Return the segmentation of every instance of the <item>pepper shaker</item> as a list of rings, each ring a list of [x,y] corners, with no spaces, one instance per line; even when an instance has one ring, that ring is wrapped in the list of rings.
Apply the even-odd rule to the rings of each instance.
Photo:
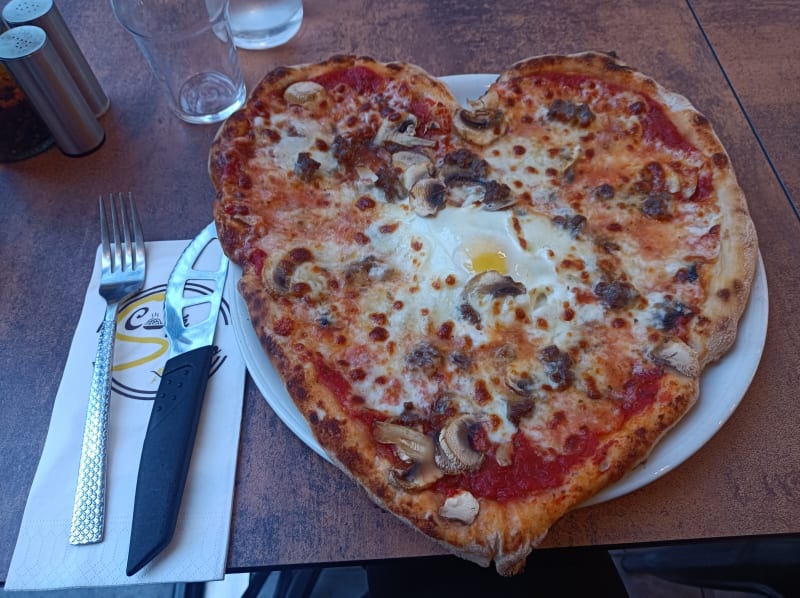
[[[110,105],[110,101],[99,83],[80,48],[68,28],[53,0],[12,0],[3,8],[2,17],[9,27],[28,25],[36,26],[44,30],[48,39],[61,59],[93,113],[98,117],[105,113]]]
[[[0,34],[0,59],[33,105],[49,129],[62,152],[71,156],[79,156],[93,151],[104,141],[105,134],[96,117],[42,29],[38,27],[26,25],[12,28]]]

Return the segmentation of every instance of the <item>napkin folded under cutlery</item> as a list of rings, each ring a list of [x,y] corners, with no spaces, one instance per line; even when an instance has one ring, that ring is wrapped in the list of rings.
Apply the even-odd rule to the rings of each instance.
[[[147,279],[143,290],[120,305],[114,355],[113,383],[109,413],[106,513],[104,540],[96,544],[73,546],[68,542],[94,355],[106,302],[99,295],[99,252],[55,402],[43,452],[31,487],[5,586],[9,590],[36,590],[148,583],[199,582],[223,578],[226,562],[243,401],[245,365],[237,347],[229,306],[234,288],[229,276],[213,342],[216,348],[176,531],[170,546],[137,574],[128,578],[125,573],[139,460],[160,370],[168,358],[168,343],[163,328],[163,303],[165,286],[174,265],[189,241],[164,241],[147,243]]]

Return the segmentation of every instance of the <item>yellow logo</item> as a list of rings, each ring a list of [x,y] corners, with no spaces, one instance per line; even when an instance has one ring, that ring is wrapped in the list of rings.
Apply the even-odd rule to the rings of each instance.
[[[151,399],[155,396],[163,369],[169,356],[170,344],[164,329],[164,317],[163,310],[166,288],[165,283],[141,291],[124,302],[118,311],[112,372],[112,391],[128,398]],[[219,347],[215,346],[209,376],[213,375],[228,357]],[[209,295],[213,290],[201,284],[190,281],[186,286],[186,294]],[[230,326],[230,308],[223,298],[217,325]],[[191,325],[192,313],[184,315],[187,325]]]

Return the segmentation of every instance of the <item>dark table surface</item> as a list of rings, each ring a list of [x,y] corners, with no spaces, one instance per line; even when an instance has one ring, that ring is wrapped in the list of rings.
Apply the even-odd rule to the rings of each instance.
[[[616,500],[572,512],[553,528],[542,548],[627,545],[668,541],[800,533],[800,450],[798,389],[800,385],[800,320],[795,316],[800,285],[800,220],[792,202],[800,193],[797,163],[799,64],[793,53],[800,45],[797,3],[765,2],[762,10],[740,0],[721,4],[708,0],[649,2],[622,0],[612,3],[543,1],[489,2],[462,0],[387,2],[306,0],[304,25],[296,38],[278,50],[238,52],[249,89],[274,66],[321,60],[334,53],[354,53],[417,63],[435,75],[498,72],[516,60],[539,54],[613,49],[625,61],[686,96],[710,119],[732,158],[757,228],[769,286],[768,336],[759,368],[742,402],[720,431],[679,467],[649,485]],[[207,149],[217,127],[185,124],[169,113],[163,95],[132,40],[114,20],[107,0],[63,0],[57,4],[111,99],[111,110],[101,119],[108,138],[99,150],[84,158],[67,158],[55,148],[28,161],[0,165],[0,422],[0,465],[3,501],[0,510],[0,581],[6,578],[27,495],[45,439],[51,409],[82,303],[98,240],[97,195],[130,190],[135,194],[148,240],[189,239],[211,220],[212,187],[207,176]],[[443,550],[375,506],[339,472],[310,450],[280,421],[249,377],[247,382],[228,565],[231,570],[407,557],[442,554]]]

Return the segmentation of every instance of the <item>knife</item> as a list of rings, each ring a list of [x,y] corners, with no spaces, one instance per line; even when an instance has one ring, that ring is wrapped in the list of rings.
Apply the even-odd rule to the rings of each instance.
[[[201,255],[218,236],[213,221],[186,247],[171,273],[167,286],[164,308],[165,329],[170,345],[169,359],[165,365],[153,405],[143,446],[139,468],[126,573],[131,577],[168,546],[174,535],[214,350],[213,340],[228,267],[228,259],[223,254],[215,271],[195,269]],[[192,281],[192,289],[202,289],[208,294],[186,293],[187,281]],[[202,321],[189,323],[198,312],[206,317]],[[206,308],[198,307],[208,303]]]

